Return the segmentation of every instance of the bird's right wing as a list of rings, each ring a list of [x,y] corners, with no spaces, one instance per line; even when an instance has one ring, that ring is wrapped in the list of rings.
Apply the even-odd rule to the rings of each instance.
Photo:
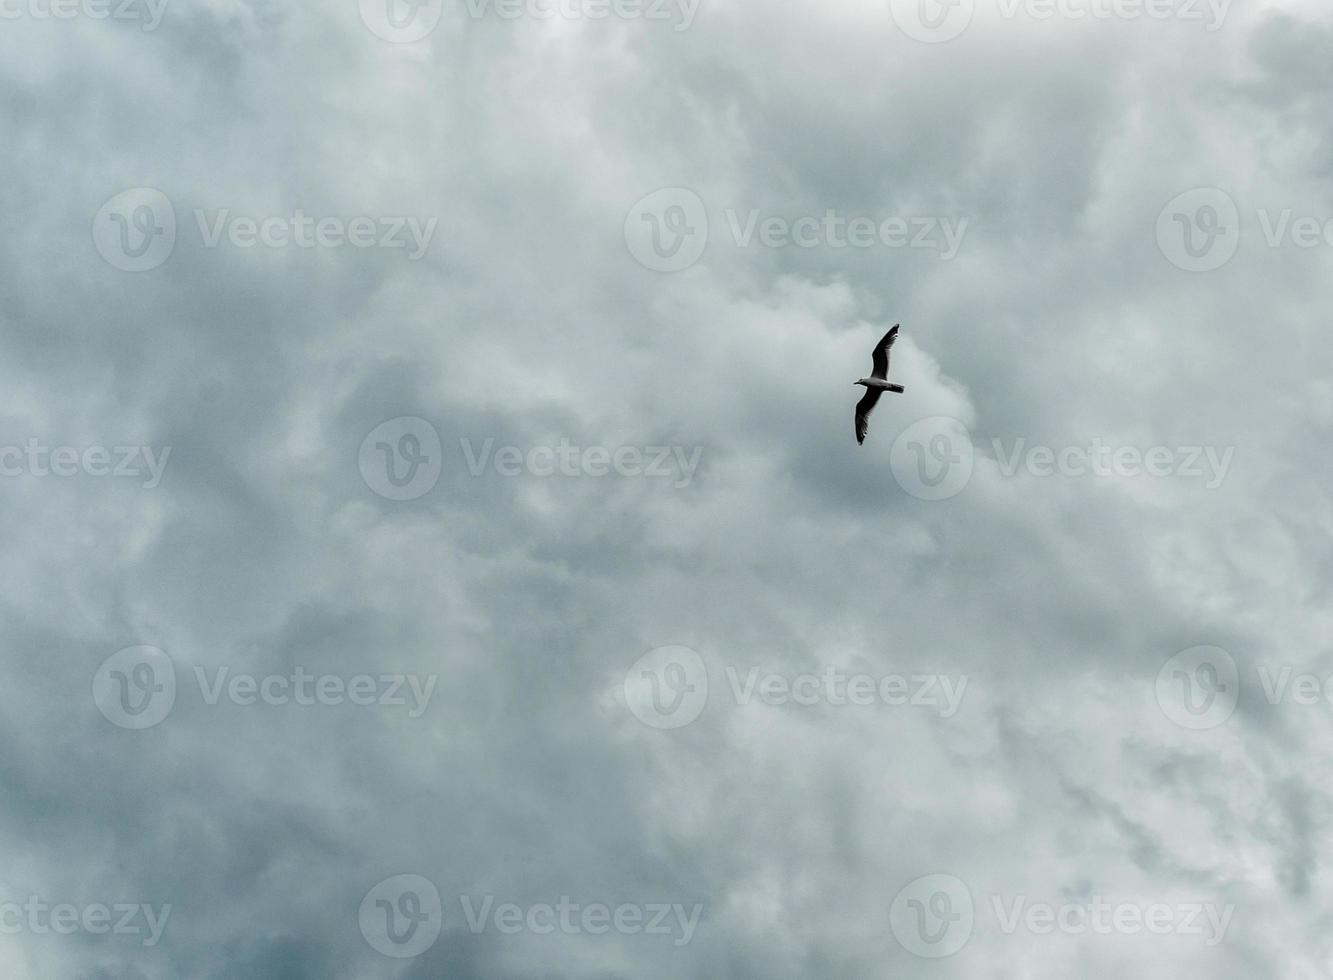
[[[900,325],[895,325],[881,340],[873,352],[872,357],[872,377],[883,379],[887,379],[888,375],[890,359],[890,350],[896,341]]]
[[[855,415],[855,426],[858,445],[863,444],[865,438],[868,431],[868,417],[880,398],[881,393],[880,389],[867,389],[866,393],[856,406]]]

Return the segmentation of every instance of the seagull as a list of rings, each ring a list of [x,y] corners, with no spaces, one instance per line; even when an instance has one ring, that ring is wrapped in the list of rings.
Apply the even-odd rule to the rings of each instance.
[[[855,419],[855,428],[858,445],[863,444],[868,430],[868,418],[878,401],[883,390],[901,394],[906,389],[901,385],[888,382],[890,351],[897,338],[900,325],[896,324],[881,340],[872,353],[872,372],[870,377],[861,379],[853,384],[866,387],[866,393],[856,406]]]

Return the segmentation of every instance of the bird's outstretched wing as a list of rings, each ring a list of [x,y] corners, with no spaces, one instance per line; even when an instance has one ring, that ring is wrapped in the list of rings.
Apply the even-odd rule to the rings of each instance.
[[[872,363],[873,367],[871,377],[887,379],[888,375],[890,358],[890,351],[896,340],[900,325],[895,325],[881,340],[872,354]]]
[[[881,389],[867,389],[866,393],[856,406],[855,415],[855,426],[858,445],[863,444],[865,438],[868,431],[868,417],[880,398]]]

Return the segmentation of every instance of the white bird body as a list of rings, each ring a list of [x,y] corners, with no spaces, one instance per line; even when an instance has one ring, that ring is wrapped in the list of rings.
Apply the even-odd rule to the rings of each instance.
[[[901,393],[905,390],[902,385],[891,383],[879,378],[864,378],[853,383],[864,387],[885,390],[897,393]]]

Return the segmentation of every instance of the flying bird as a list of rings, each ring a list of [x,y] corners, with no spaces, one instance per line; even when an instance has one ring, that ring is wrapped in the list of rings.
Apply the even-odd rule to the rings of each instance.
[[[866,387],[866,393],[856,406],[855,417],[855,428],[858,445],[863,444],[868,430],[868,418],[878,401],[883,391],[902,393],[906,389],[901,385],[888,382],[890,351],[897,338],[900,325],[895,325],[879,342],[872,354],[872,372],[870,377],[861,379],[853,384]]]

